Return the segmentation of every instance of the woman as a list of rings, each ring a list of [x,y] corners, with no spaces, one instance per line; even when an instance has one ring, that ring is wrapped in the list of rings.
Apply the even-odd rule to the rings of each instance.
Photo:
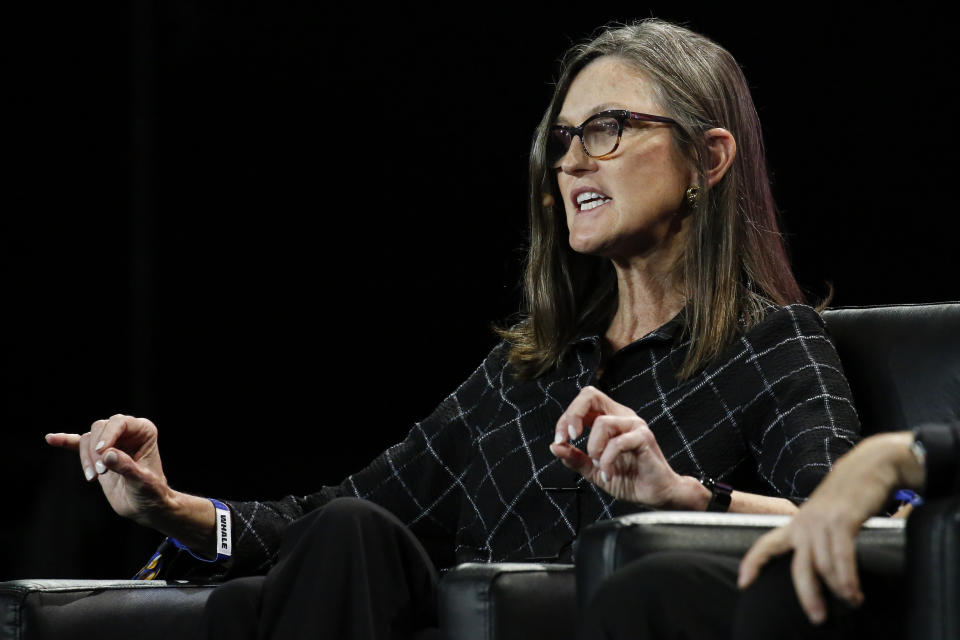
[[[273,502],[218,502],[174,492],[164,480],[153,424],[121,415],[95,422],[89,433],[48,435],[53,445],[78,448],[88,479],[98,478],[115,510],[169,536],[144,573],[151,577],[214,576],[223,579],[266,572],[266,577],[230,581],[214,592],[206,611],[211,634],[289,637],[315,624],[315,635],[337,637],[402,637],[434,624],[435,568],[465,561],[571,561],[573,541],[581,528],[600,519],[649,508],[791,512],[857,437],[858,425],[840,365],[815,311],[802,305],[776,226],[755,110],[737,64],[722,48],[695,33],[653,19],[605,33],[568,55],[556,92],[536,134],[531,155],[531,238],[525,282],[526,313],[480,366],[433,414],[363,470],[315,494]]]

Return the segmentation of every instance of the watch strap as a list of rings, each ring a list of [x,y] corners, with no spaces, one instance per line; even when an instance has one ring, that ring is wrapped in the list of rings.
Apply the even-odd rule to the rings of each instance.
[[[706,508],[707,512],[728,512],[731,502],[731,495],[733,488],[728,484],[717,481],[711,478],[707,478],[700,481],[711,493],[711,497]]]

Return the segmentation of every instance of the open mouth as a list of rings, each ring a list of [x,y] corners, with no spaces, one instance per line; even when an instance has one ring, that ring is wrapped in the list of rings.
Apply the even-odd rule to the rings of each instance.
[[[612,199],[607,196],[599,192],[588,191],[580,193],[576,197],[576,201],[579,211],[583,212],[591,210],[604,204]]]

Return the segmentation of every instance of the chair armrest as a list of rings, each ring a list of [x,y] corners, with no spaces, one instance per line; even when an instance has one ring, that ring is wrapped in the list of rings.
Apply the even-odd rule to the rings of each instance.
[[[200,639],[202,614],[207,598],[215,585],[168,583],[160,581],[38,580],[21,580],[0,584],[0,640],[65,640],[97,638],[101,640],[124,639],[165,640],[174,636],[179,640]],[[569,636],[576,625],[575,579],[572,565],[502,563],[498,564],[466,564],[447,572],[440,584],[440,618],[443,637],[458,640],[555,639]]]
[[[576,575],[579,607],[585,608],[602,580],[624,565],[647,554],[663,551],[699,551],[735,556],[742,556],[762,534],[789,521],[789,516],[698,512],[645,512],[604,521],[586,528],[582,534],[576,553]],[[902,551],[905,543],[905,520],[890,518],[871,518],[864,525],[857,542],[858,548],[865,545]]]
[[[439,594],[439,613],[441,636],[444,640],[558,640],[571,637],[576,629],[577,618],[574,569],[572,565],[524,563],[467,563],[450,570],[441,578]]]
[[[95,638],[99,640],[127,639],[162,640],[173,638],[180,640],[200,639],[203,607],[214,586],[146,581],[66,580],[51,579],[47,580],[22,580],[0,583],[0,640],[76,640]]]
[[[960,496],[945,499],[929,501],[914,511],[908,520],[906,550],[908,611],[911,636],[927,640],[954,639],[960,637]]]

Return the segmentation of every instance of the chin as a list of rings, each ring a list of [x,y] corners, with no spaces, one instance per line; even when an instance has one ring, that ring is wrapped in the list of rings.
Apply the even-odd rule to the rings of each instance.
[[[568,240],[570,248],[575,252],[586,255],[591,255],[599,257],[609,257],[609,247],[605,244],[595,239],[587,238],[579,238],[571,235]]]

